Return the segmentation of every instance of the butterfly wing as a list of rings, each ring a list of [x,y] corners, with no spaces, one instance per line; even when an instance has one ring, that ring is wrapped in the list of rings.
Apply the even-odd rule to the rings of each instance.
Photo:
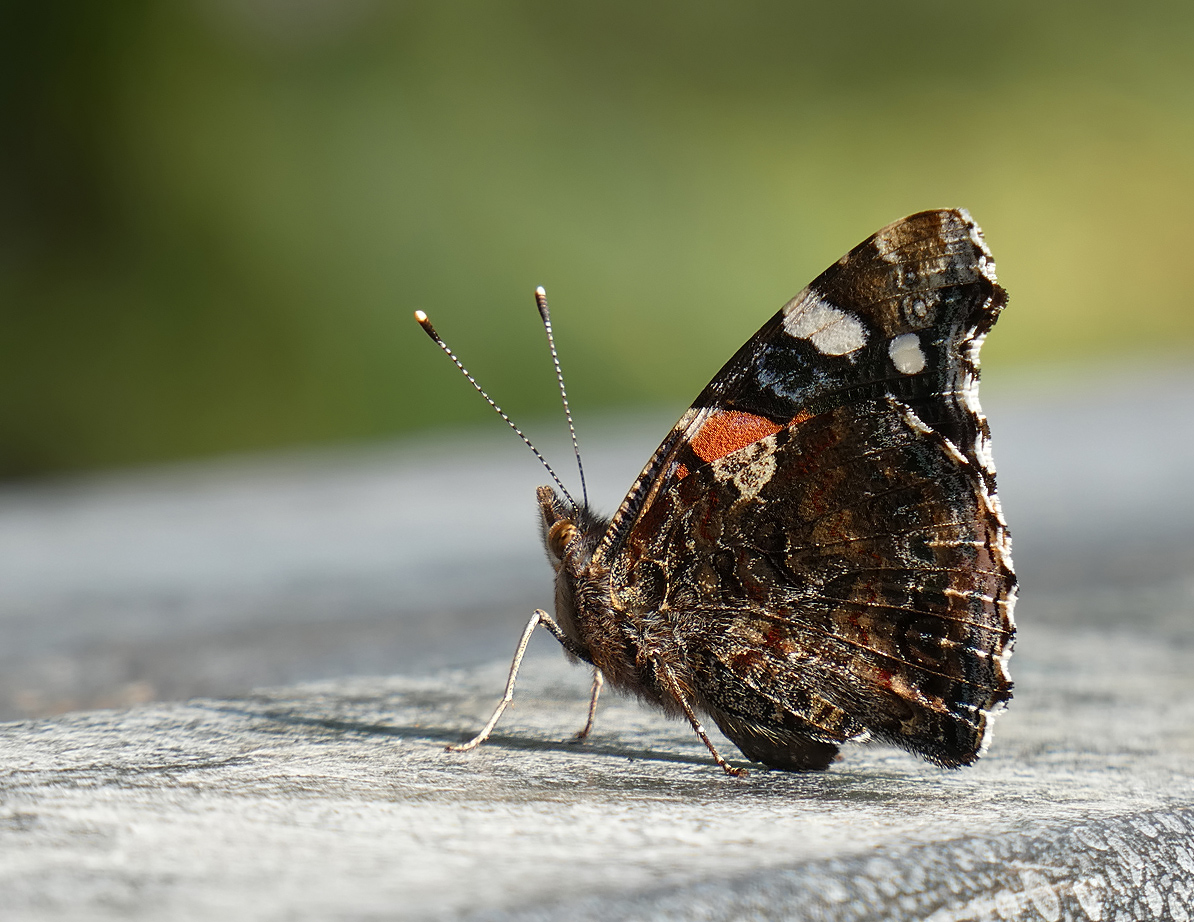
[[[1006,301],[979,229],[962,210],[916,214],[884,229],[846,255],[776,314],[721,370],[661,445],[614,519],[594,558],[609,567],[615,604],[625,610],[665,612],[690,659],[694,695],[745,753],[779,767],[819,767],[843,740],[877,734],[948,766],[972,762],[985,744],[991,716],[1011,694],[1005,664],[1012,645],[1015,582],[1008,535],[996,496],[987,425],[977,401],[978,349]]]

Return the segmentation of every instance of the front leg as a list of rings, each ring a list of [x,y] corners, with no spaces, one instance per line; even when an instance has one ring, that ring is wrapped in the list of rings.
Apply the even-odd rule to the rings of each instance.
[[[446,746],[447,751],[460,752],[472,750],[485,741],[493,730],[505,709],[512,700],[516,677],[529,642],[535,628],[541,625],[550,631],[565,649],[574,656],[587,660],[589,656],[573,642],[544,610],[536,610],[531,617],[522,634],[512,662],[504,694],[487,723],[474,738],[463,744]],[[585,730],[586,734],[591,726],[596,703],[596,694],[600,686],[596,684],[590,707],[589,721]]]

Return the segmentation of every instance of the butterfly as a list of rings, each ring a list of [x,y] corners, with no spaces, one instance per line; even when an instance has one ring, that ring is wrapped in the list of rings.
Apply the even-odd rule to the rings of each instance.
[[[888,225],[847,253],[781,309],[723,366],[663,440],[612,517],[604,518],[560,488],[540,487],[537,494],[543,538],[555,576],[555,618],[536,610],[522,636],[503,699],[479,735],[456,749],[471,749],[487,738],[510,699],[525,647],[536,626],[548,628],[570,657],[595,667],[587,735],[603,682],[687,720],[727,774],[745,774],[723,757],[701,723],[706,714],[749,760],[792,772],[826,769],[846,741],[884,740],[948,768],[970,764],[987,749],[993,719],[1012,697],[1007,665],[1014,644],[1016,583],[1008,528],[997,496],[989,427],[978,401],[979,350],[1007,301],[981,230],[965,210],[923,211]],[[536,295],[551,343],[545,294]],[[420,311],[420,323],[455,360]]]

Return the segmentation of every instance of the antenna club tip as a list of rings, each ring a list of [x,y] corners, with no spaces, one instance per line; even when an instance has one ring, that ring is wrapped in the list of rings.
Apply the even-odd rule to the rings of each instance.
[[[434,328],[430,322],[426,314],[421,310],[415,310],[414,315],[417,322],[428,335],[432,339],[438,343],[441,342]]]
[[[546,294],[545,290],[543,286],[538,286],[535,290],[536,296],[540,298],[545,298]]]

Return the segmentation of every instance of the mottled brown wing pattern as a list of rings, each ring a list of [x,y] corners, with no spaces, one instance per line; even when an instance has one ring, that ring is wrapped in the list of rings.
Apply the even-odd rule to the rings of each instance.
[[[688,658],[700,703],[747,755],[780,767],[823,768],[842,741],[877,734],[947,766],[972,762],[985,745],[990,718],[1011,695],[1005,663],[1012,647],[1015,583],[1007,531],[996,496],[987,424],[977,400],[978,349],[1006,301],[980,231],[962,210],[913,215],[884,229],[846,255],[776,314],[720,371],[664,441],[618,511],[592,559],[597,567],[609,567],[612,602],[633,622],[639,612],[667,618]]]

